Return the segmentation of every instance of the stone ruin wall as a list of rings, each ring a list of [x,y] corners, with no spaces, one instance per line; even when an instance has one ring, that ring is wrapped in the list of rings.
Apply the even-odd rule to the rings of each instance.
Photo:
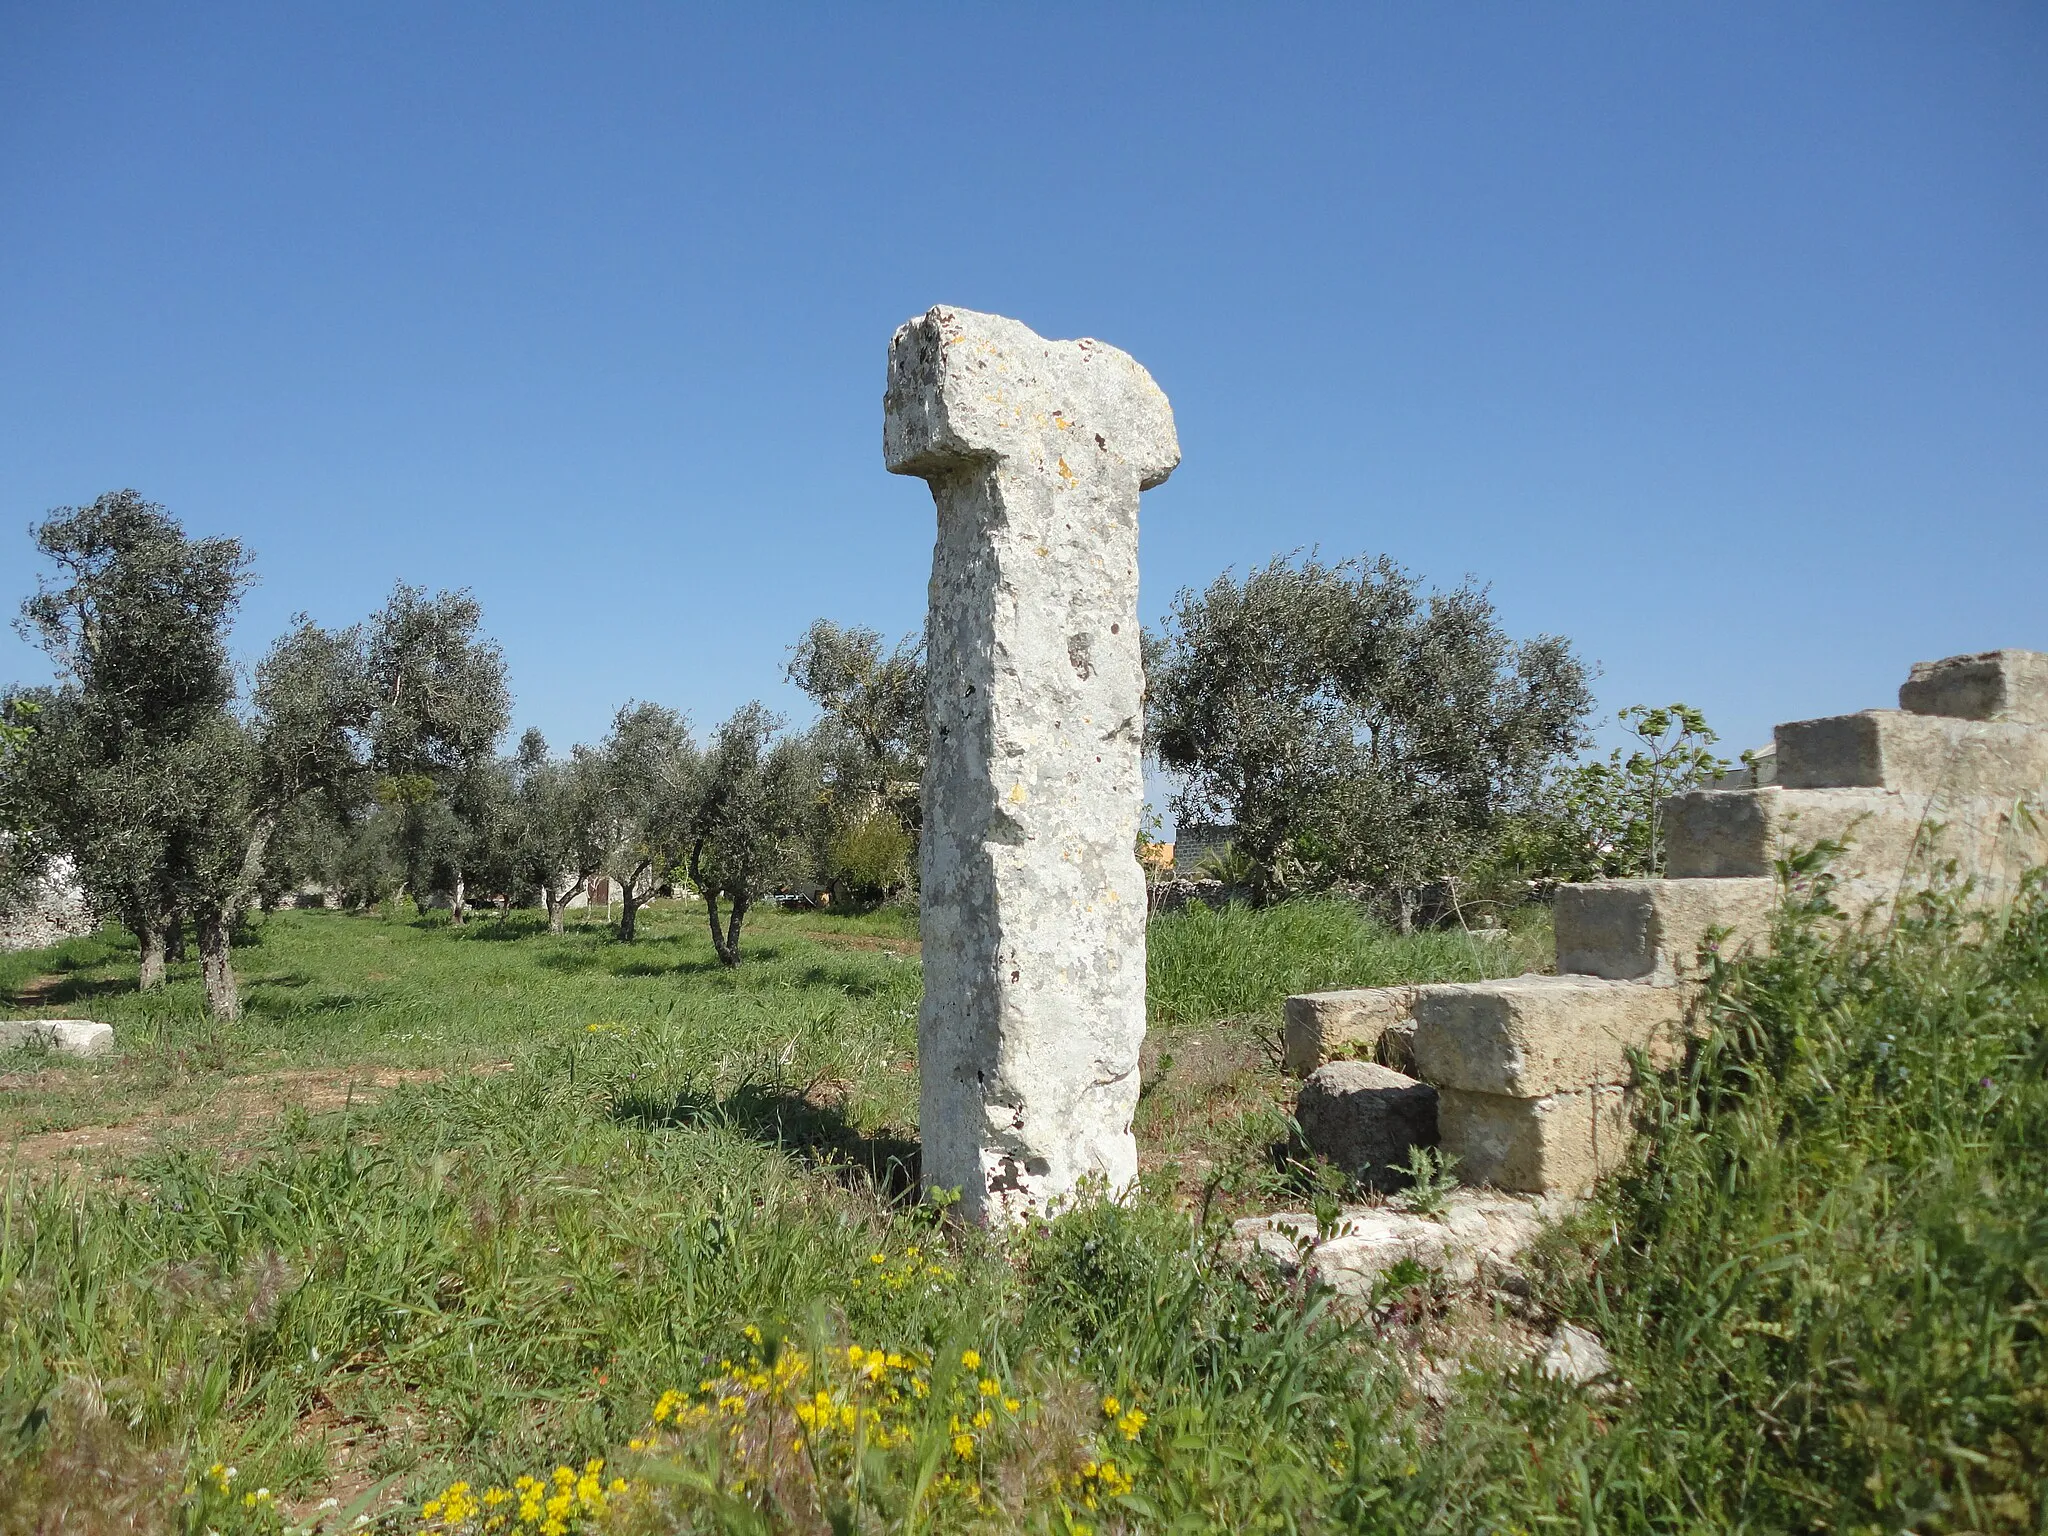
[[[1778,726],[1773,783],[1692,790],[1665,802],[1666,878],[1562,886],[1555,897],[1556,975],[1304,995],[1287,1001],[1287,1067],[1307,1077],[1298,1117],[1310,1142],[1360,1171],[1402,1160],[1417,1122],[1416,1085],[1435,1090],[1435,1140],[1465,1182],[1525,1193],[1578,1195],[1626,1156],[1632,1117],[1631,1052],[1663,1066],[1682,1056],[1700,995],[1702,948],[1712,937],[1726,956],[1765,942],[1779,901],[1778,860],[1825,841],[1844,845],[1828,866],[1835,902],[1853,917],[1879,917],[1918,890],[1967,879],[1971,898],[1988,906],[2012,898],[2025,871],[2048,863],[2048,654],[2008,650],[1917,664],[1900,691],[1900,706]]]
[[[98,927],[70,861],[59,858],[40,876],[24,882],[20,892],[0,895],[0,952],[47,947],[67,939],[89,935]]]

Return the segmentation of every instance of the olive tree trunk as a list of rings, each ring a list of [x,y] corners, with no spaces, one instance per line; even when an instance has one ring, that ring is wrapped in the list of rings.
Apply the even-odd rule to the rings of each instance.
[[[166,954],[163,930],[155,924],[131,918],[128,925],[137,938],[139,949],[139,967],[138,988],[142,991],[150,991],[163,987],[166,977]]]
[[[239,1018],[241,1012],[236,978],[231,963],[231,925],[217,917],[202,917],[197,924],[202,974],[207,1010],[213,1018],[232,1021]]]

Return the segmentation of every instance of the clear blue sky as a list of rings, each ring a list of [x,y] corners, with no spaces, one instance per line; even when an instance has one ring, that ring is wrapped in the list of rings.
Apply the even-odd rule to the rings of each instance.
[[[244,537],[260,563],[239,642],[252,655],[299,609],[338,624],[368,612],[396,579],[475,589],[510,659],[518,716],[561,744],[594,737],[629,696],[684,706],[702,728],[753,695],[800,713],[779,672],[786,647],[817,614],[903,632],[920,622],[933,523],[925,487],[884,474],[878,445],[885,345],[896,323],[938,301],[1004,312],[1051,336],[1098,335],[1146,362],[1176,405],[1185,464],[1144,506],[1144,610],[1155,620],[1179,588],[1299,547],[1388,554],[1434,580],[1485,579],[1515,633],[1562,632],[1602,668],[1602,707],[1679,698],[1701,705],[1735,748],[1764,740],[1772,721],[1889,703],[1911,660],[2003,644],[2048,649],[2048,9],[2036,4],[1190,7],[97,6],[0,6],[0,603],[31,587],[27,524],[51,507],[134,485],[200,530]],[[0,678],[41,676],[38,657],[7,636]]]

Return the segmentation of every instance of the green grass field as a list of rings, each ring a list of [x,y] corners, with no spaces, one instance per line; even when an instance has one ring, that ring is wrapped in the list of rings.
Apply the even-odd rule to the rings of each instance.
[[[1427,1278],[1349,1312],[1311,1285],[1232,1255],[1225,1216],[1312,1200],[1319,1180],[1275,1160],[1288,1101],[1272,1056],[1279,1001],[1290,989],[1520,970],[1543,939],[1391,938],[1340,906],[1176,915],[1154,925],[1141,1197],[1125,1206],[1088,1204],[999,1244],[914,1203],[916,942],[903,917],[763,913],[737,973],[717,966],[694,908],[656,908],[640,943],[623,947],[595,923],[552,938],[519,913],[506,923],[278,913],[237,954],[249,1013],[230,1029],[204,1021],[189,966],[158,996],[134,993],[132,955],[108,938],[0,960],[17,1011],[108,1019],[121,1055],[90,1067],[17,1051],[0,1078],[12,1166],[0,1228],[0,1531],[84,1531],[466,1530],[706,1530],[2032,1531],[2041,1529],[2048,1407],[2038,1328],[2048,1285],[2048,914],[2035,904],[1988,940],[1941,914],[1875,939],[1832,939],[1823,918],[1788,925],[1780,957],[1726,978],[1707,1048],[1645,1097],[1652,1156],[1554,1237],[1535,1272],[1536,1305],[1602,1333],[1622,1381],[1596,1392],[1545,1381],[1524,1364],[1442,1372],[1430,1392],[1389,1351],[1419,1320],[1490,1304]]]

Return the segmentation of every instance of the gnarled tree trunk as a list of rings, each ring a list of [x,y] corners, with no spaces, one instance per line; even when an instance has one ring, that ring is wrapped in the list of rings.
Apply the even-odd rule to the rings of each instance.
[[[231,923],[216,915],[204,915],[197,922],[202,973],[207,1009],[210,1015],[218,1019],[233,1021],[240,1016],[238,989],[231,962]]]
[[[651,867],[644,862],[620,880],[621,914],[619,926],[619,937],[622,942],[632,942],[636,939],[637,911],[646,899],[647,882],[651,877]]]
[[[183,912],[174,908],[164,922],[164,958],[171,963],[180,963],[188,959],[185,934],[185,924]]]
[[[138,988],[143,991],[156,990],[164,985],[166,976],[166,954],[163,930],[156,924],[130,917],[128,925],[137,938],[139,949],[139,965]]]
[[[450,901],[451,925],[459,927],[464,926],[466,921],[466,884],[462,871],[458,868],[455,872]]]

